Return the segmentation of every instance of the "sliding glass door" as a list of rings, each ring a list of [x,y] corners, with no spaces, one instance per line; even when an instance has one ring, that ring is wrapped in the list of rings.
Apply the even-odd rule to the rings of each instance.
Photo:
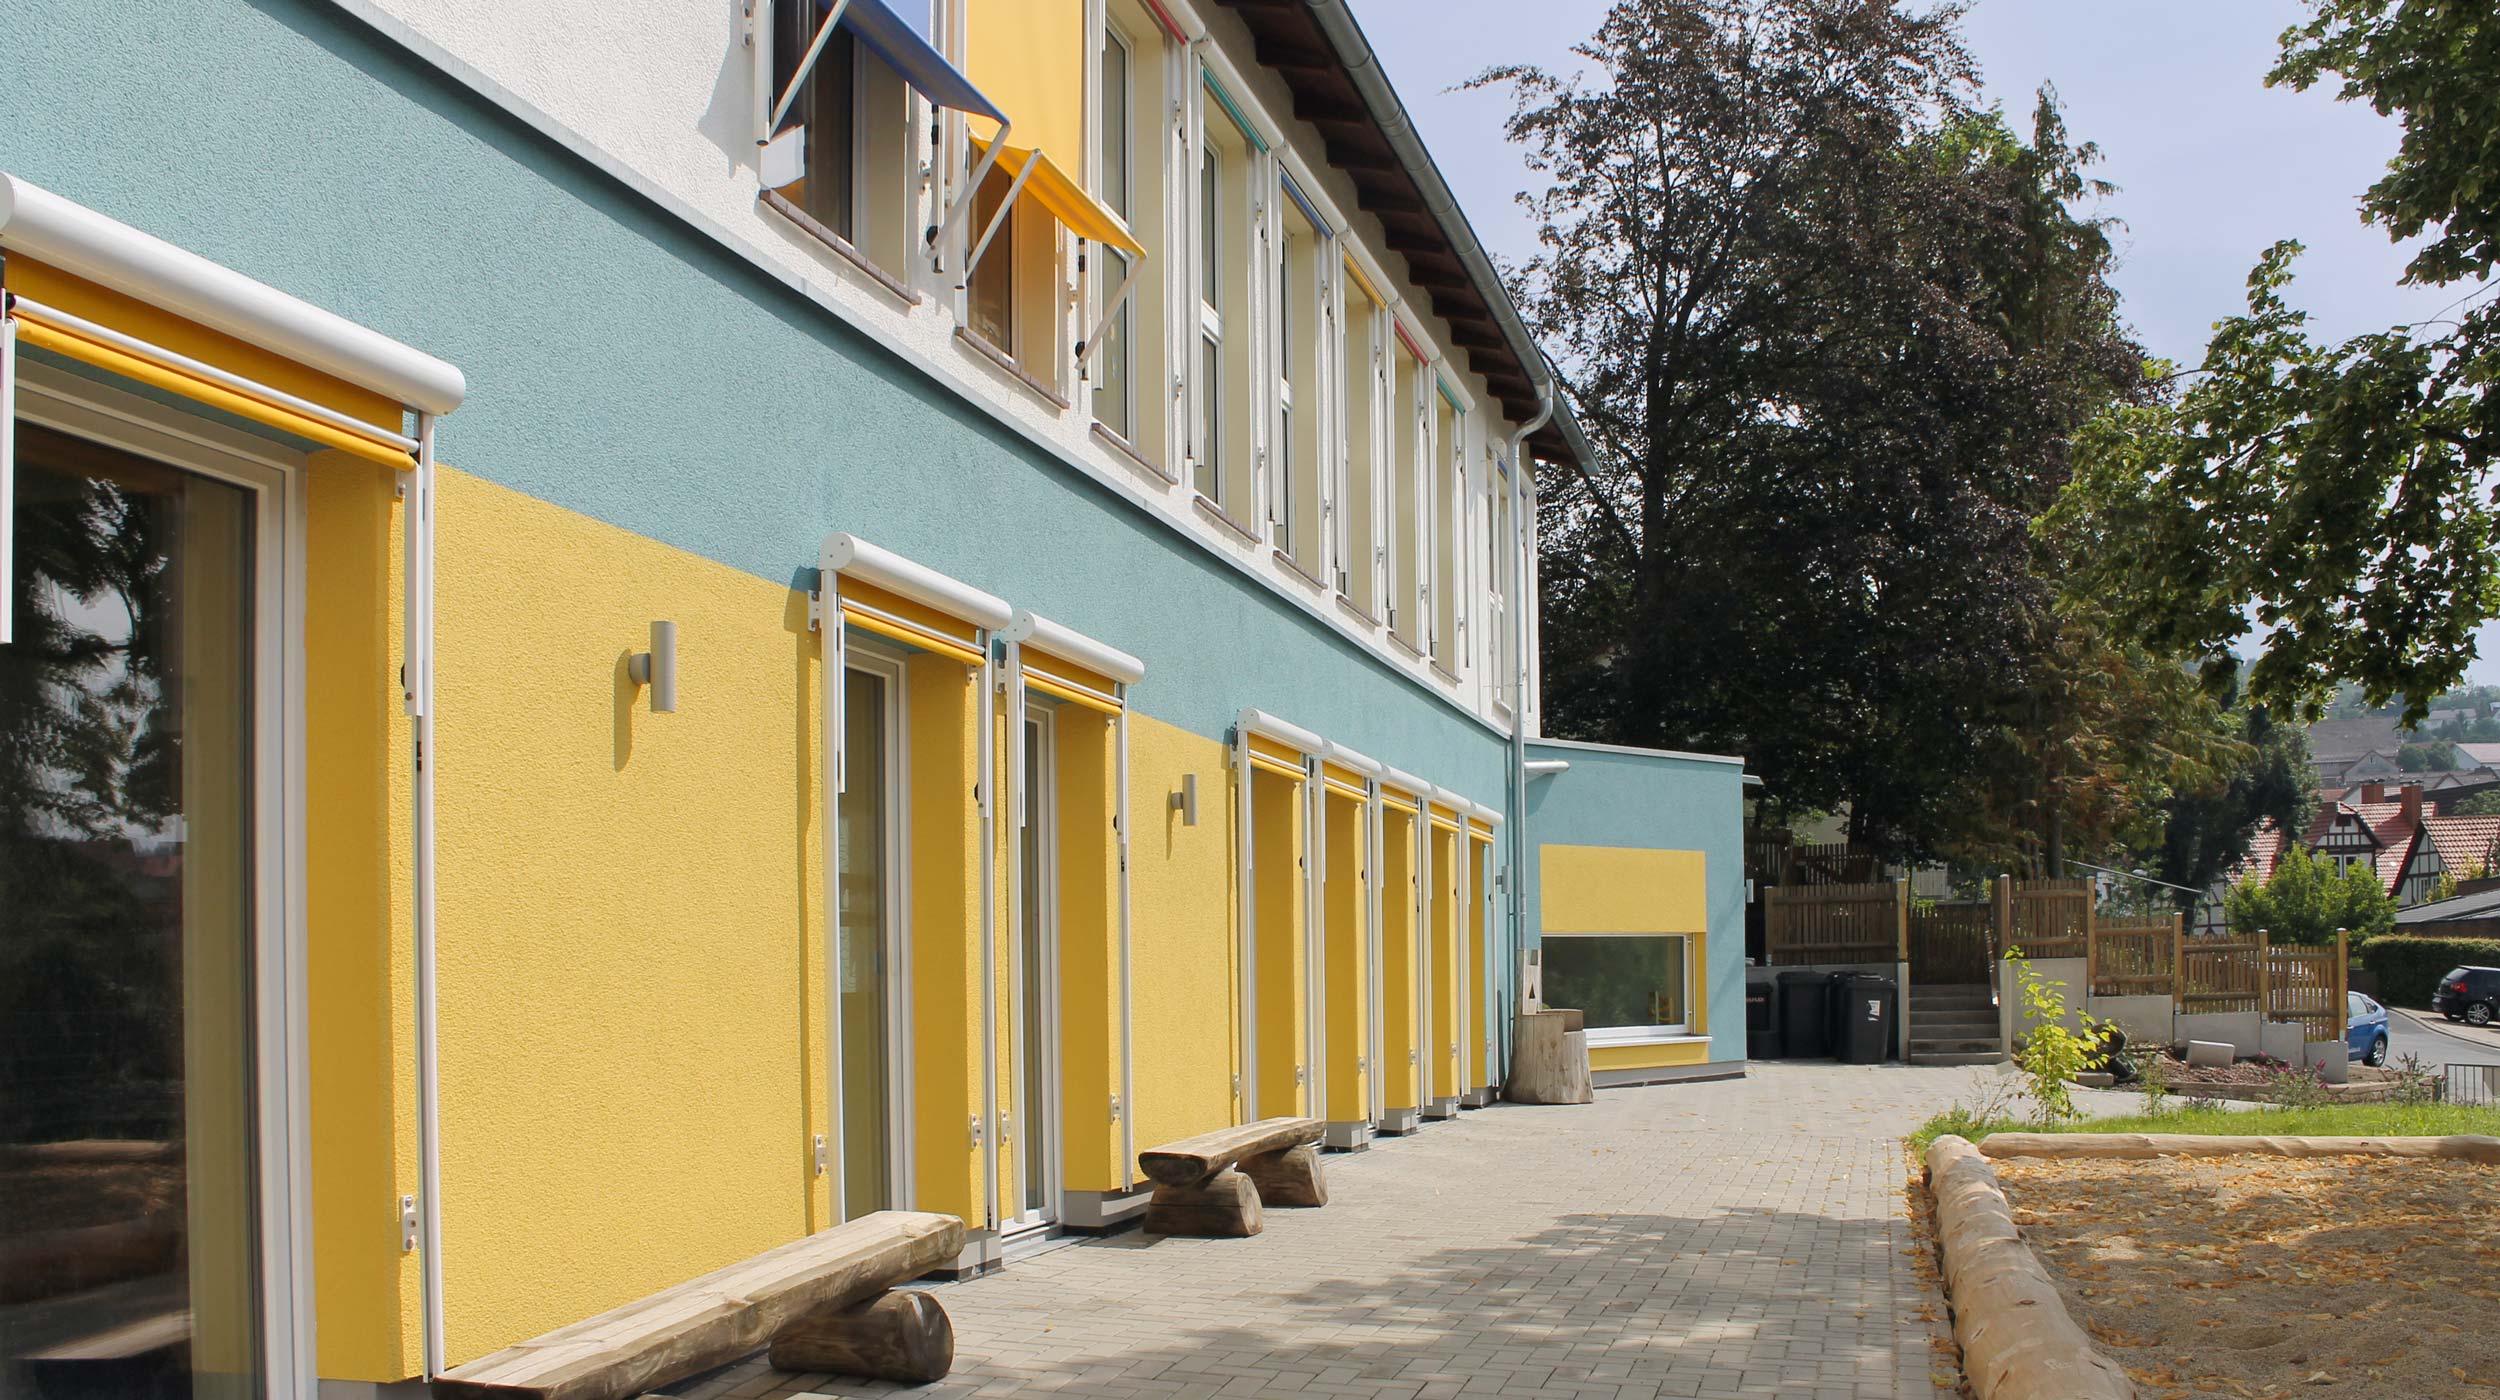
[[[894,987],[900,886],[900,668],[870,656],[844,669],[844,782],[839,800],[838,999],[836,1111],[840,1125],[841,1211],[848,1219],[903,1204],[897,1190],[894,1044],[899,1016]]]
[[[261,492],[23,421],[18,427],[13,644],[0,648],[0,1400],[74,1394],[221,1399],[262,1394],[272,1366],[264,1333],[263,1173],[285,1170],[264,1157],[261,1058],[263,928],[277,925],[264,894],[263,751],[264,599]]]

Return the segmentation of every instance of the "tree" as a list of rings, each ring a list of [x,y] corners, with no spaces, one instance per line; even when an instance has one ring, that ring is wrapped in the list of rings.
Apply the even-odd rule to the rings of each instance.
[[[2067,435],[2140,382],[2140,355],[2117,327],[2106,229],[2074,209],[2099,191],[2045,91],[2026,141],[1967,101],[1974,75],[1953,4],[1921,10],[1890,0],[1620,0],[1579,53],[1601,75],[1594,84],[1514,66],[1475,79],[1515,91],[1508,131],[1549,185],[1522,200],[1540,222],[1540,251],[1513,275],[1518,300],[1549,347],[1599,460],[1540,485],[1548,729],[1583,738],[1743,752],[1779,808],[1849,810],[1852,840],[1900,853],[1935,848],[1956,828],[1966,787],[2023,703],[2058,630],[2028,525],[2064,480]]]
[[[2243,744],[2239,760],[2219,787],[2176,794],[2164,804],[2159,846],[2147,853],[2159,878],[2172,885],[2198,891],[2209,889],[2243,858],[2258,827],[2269,821],[2280,831],[2296,833],[2307,830],[2317,803],[2307,732],[2299,726],[2276,722],[2266,709],[2234,704],[2220,713],[2218,723],[2235,731]],[[2180,894],[2177,902],[2186,907],[2197,896]]]
[[[2356,863],[2339,872],[2329,861],[2315,857],[2296,841],[2283,852],[2270,877],[2261,884],[2252,877],[2225,892],[2225,916],[2233,933],[2248,937],[2262,930],[2274,941],[2314,945],[2332,944],[2338,929],[2347,930],[2353,942],[2392,930],[2397,906],[2367,863]]]
[[[2470,816],[2500,816],[2500,790],[2480,792],[2459,801],[2451,810],[2451,815]]]
[[[2071,541],[2085,579],[2129,637],[2159,654],[2199,659],[2216,688],[2253,631],[2262,653],[2247,679],[2252,697],[2281,713],[2317,717],[2338,681],[2355,682],[2373,708],[2403,696],[2407,720],[2418,720],[2473,660],[2475,628],[2500,611],[2500,514],[2491,489],[2500,424],[2500,306],[2488,284],[2464,292],[2440,319],[2322,344],[2285,299],[2298,244],[2270,248],[2250,275],[2247,313],[2220,323],[2197,372],[2165,402],[2118,409],[2078,440],[2076,477],[2048,525]],[[2436,230],[2405,271],[2407,283],[2441,287],[2490,279],[2500,246],[2500,21],[2487,0],[2313,0],[2314,18],[2284,35],[2282,59],[2268,81],[2303,90],[2336,74],[2340,99],[2364,101],[2403,124],[2400,152],[2362,200],[2363,215],[2399,240]]]

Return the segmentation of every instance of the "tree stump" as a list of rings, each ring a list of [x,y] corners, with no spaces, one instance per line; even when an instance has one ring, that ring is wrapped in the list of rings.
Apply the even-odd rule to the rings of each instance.
[[[1514,1102],[1537,1104],[1584,1104],[1594,1102],[1585,1033],[1578,1010],[1551,1009],[1521,1014],[1516,1018],[1515,1050],[1505,1093]]]
[[[1243,1159],[1239,1169],[1255,1187],[1261,1206],[1291,1208],[1324,1206],[1328,1198],[1317,1147],[1305,1144],[1282,1151]]]
[[[1263,1229],[1259,1194],[1249,1178],[1239,1170],[1227,1169],[1195,1187],[1158,1183],[1150,1201],[1143,1228],[1149,1233],[1177,1237],[1240,1238],[1256,1235]]]
[[[774,1338],[769,1355],[773,1369],[788,1372],[833,1374],[919,1385],[943,1379],[950,1372],[954,1355],[954,1338],[950,1319],[936,1299],[923,1291],[890,1291],[868,1301],[848,1307],[818,1311],[801,1318]]]

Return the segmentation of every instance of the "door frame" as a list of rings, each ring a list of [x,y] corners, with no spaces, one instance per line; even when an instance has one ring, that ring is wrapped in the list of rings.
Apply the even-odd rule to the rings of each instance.
[[[882,932],[887,1013],[888,1166],[891,1209],[913,1209],[910,1046],[913,1042],[911,1014],[911,883],[908,705],[903,702],[909,673],[901,656],[875,643],[844,637],[841,649],[839,689],[846,691],[850,671],[876,677],[884,686],[885,751],[877,757],[886,770],[882,819],[890,836],[882,855],[887,892]],[[842,1099],[840,868],[833,868],[826,929],[827,1122],[832,1151],[828,1174],[832,1215],[837,1222],[851,1218],[845,1196],[843,1165],[847,1158]],[[845,733],[826,740],[838,751],[843,786],[854,757],[848,750]],[[847,702],[842,710],[847,730]]]
[[[1056,805],[1056,706],[1022,695],[1015,717],[1017,751],[1015,756],[1017,847],[1013,860],[1021,883],[1021,831],[1029,814],[1038,819],[1035,858],[1036,884],[1019,883],[1019,914],[1038,917],[1042,964],[1039,977],[1042,1098],[1038,1106],[1023,1102],[1025,1021],[1036,1010],[1025,1003],[1024,930],[1020,918],[1008,945],[1010,1082],[1016,1085],[1016,1152],[1020,1157],[1029,1142],[1039,1165],[1040,1210],[1027,1210],[1020,1199],[1037,1184],[1019,1179],[1018,1209],[1003,1216],[1001,1229],[1009,1234],[1055,1226],[1063,1216],[1064,1163],[1061,1159],[1059,924],[1059,836]],[[1028,759],[1036,777],[1029,789],[1023,778]],[[1028,738],[1027,726],[1038,732]]]
[[[303,602],[308,525],[303,452],[90,379],[20,359],[15,365],[17,418],[251,491],[254,528],[252,949],[254,1130],[263,1380],[272,1395],[309,1394],[316,1375],[312,1246],[306,946]]]

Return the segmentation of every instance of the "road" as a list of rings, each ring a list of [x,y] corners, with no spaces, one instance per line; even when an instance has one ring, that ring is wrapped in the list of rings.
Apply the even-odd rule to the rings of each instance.
[[[2416,1055],[2426,1066],[2465,1063],[2500,1065],[2500,1028],[2479,1028],[2449,1023],[2429,1013],[2409,1013],[2390,1006],[2390,1063],[2408,1054]]]

